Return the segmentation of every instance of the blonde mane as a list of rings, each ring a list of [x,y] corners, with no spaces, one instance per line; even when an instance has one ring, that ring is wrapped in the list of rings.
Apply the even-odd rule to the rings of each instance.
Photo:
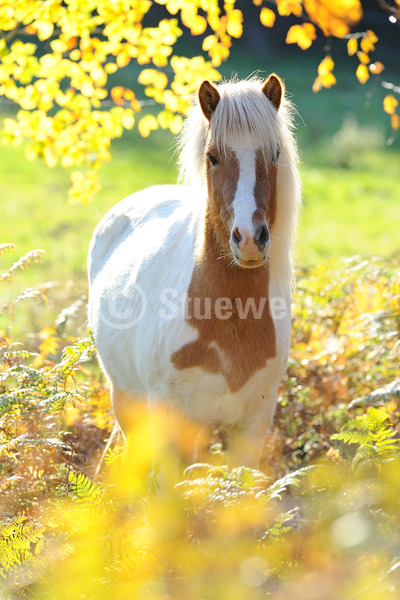
[[[298,156],[296,144],[292,131],[294,110],[290,101],[284,97],[278,112],[262,91],[264,81],[256,76],[242,81],[233,80],[217,85],[220,99],[210,122],[204,117],[197,97],[187,117],[178,143],[179,157],[179,182],[188,185],[205,186],[205,149],[210,144],[215,144],[221,152],[228,147],[242,148],[249,144],[260,149],[267,164],[279,149],[277,217],[272,234],[275,240],[271,248],[271,267],[276,273],[277,279],[292,278],[293,265],[292,260],[294,236],[301,202],[301,189],[298,171]]]

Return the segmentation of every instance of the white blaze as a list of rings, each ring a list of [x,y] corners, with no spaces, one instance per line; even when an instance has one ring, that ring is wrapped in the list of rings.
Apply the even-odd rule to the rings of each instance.
[[[254,226],[252,220],[253,215],[257,208],[254,193],[256,181],[256,151],[251,147],[246,149],[236,150],[235,153],[239,167],[239,175],[235,197],[233,203],[234,219],[233,230],[238,229],[242,238],[245,239],[249,237],[253,238],[254,234]]]

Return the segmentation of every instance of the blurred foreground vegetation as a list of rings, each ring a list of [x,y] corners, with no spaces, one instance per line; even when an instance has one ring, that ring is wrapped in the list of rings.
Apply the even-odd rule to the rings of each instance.
[[[107,452],[104,469],[95,473],[113,424],[107,390],[97,368],[91,339],[72,336],[77,312],[65,310],[53,325],[35,333],[35,351],[27,351],[6,329],[0,341],[0,598],[94,599],[255,600],[268,597],[277,600],[395,600],[400,594],[400,506],[400,384],[398,374],[400,347],[400,264],[398,259],[368,259],[337,259],[301,271],[294,301],[293,343],[288,377],[282,387],[274,428],[266,440],[261,472],[225,468],[223,451],[216,445],[212,465],[197,465],[185,470],[177,487],[167,484],[156,495],[147,476],[151,456],[140,427],[125,448],[117,444]],[[16,306],[44,302],[43,293],[31,289],[20,293],[14,304],[3,308],[3,318],[9,321]],[[33,274],[41,255],[32,253],[13,270],[13,248],[3,248],[10,278],[30,259]],[[169,427],[162,428],[165,448],[184,444]],[[165,450],[163,463],[167,473],[171,455]]]

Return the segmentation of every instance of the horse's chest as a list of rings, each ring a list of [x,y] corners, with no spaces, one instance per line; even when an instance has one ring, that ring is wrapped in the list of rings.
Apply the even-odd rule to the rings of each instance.
[[[241,422],[250,414],[254,412],[253,408],[258,406],[270,397],[275,395],[277,386],[276,375],[276,359],[272,359],[269,364],[250,377],[239,391],[232,392],[229,388],[225,376],[221,373],[213,373],[200,367],[193,367],[183,370],[174,370],[168,381],[169,395],[184,411],[189,417],[199,422],[208,423],[219,423],[229,425]]]
[[[241,320],[233,309],[232,302],[228,319],[196,320],[192,319],[189,323],[196,329],[198,334],[196,339],[181,346],[171,357],[172,365],[178,370],[186,370],[196,367],[204,373],[222,376],[230,392],[235,393],[242,389],[255,373],[264,368],[268,360],[275,358],[277,354],[275,325],[268,311],[260,312],[260,319],[248,316]]]
[[[235,329],[224,341],[225,346],[221,347],[221,340],[216,329],[209,340],[200,337],[183,345],[180,349],[173,353],[171,359],[173,367],[167,382],[168,396],[173,399],[195,420],[206,423],[215,422],[230,424],[241,421],[256,406],[275,394],[286,365],[289,341],[287,327],[282,328],[283,323],[279,323],[276,329],[270,322],[267,328],[258,324],[258,330],[253,332],[251,327]]]

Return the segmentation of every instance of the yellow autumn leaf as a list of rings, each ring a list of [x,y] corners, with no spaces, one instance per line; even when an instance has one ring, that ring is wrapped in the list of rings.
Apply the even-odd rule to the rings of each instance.
[[[186,2],[181,4],[181,18],[182,22],[190,31],[192,35],[198,35],[203,34],[207,27],[207,22],[205,18],[198,14],[198,8],[195,2]]]
[[[20,93],[18,101],[21,107],[25,110],[31,110],[36,109],[40,100],[40,95],[36,89],[33,85],[29,85],[24,88],[20,88]]]
[[[369,67],[369,69],[372,74],[379,75],[385,68],[383,64],[381,62],[377,61],[378,62],[372,63]]]
[[[44,41],[51,37],[53,33],[54,29],[54,25],[52,22],[48,21],[36,21],[34,24],[35,29],[36,27],[38,38],[42,41]]]
[[[90,98],[94,95],[94,88],[92,83],[90,79],[86,79],[82,84],[80,88],[82,94],[87,97]]]
[[[72,49],[69,55],[71,60],[75,61],[79,61],[81,57],[81,51],[78,49]]]
[[[192,20],[190,29],[192,35],[200,35],[204,33],[207,28],[207,21],[204,17],[200,15],[196,15],[196,17]]]
[[[277,0],[277,7],[279,15],[284,16],[288,16],[292,14],[298,17],[302,16],[302,0]]]
[[[51,354],[55,355],[60,346],[60,338],[56,334],[56,330],[52,327],[46,327],[39,333],[39,337],[42,341],[39,346],[39,350],[40,354],[43,358],[47,358]]]
[[[327,73],[322,79],[323,83],[323,87],[328,88],[329,88],[336,84],[336,77],[332,74],[334,73]]]
[[[122,68],[126,66],[130,63],[131,59],[131,57],[127,51],[125,52],[121,52],[117,54],[116,61],[119,68]]]
[[[174,116],[172,112],[165,110],[163,111],[162,111],[158,114],[157,119],[162,129],[168,129],[170,123]]]
[[[315,81],[312,88],[314,92],[318,92],[322,87],[329,88],[336,83],[336,78],[333,74],[332,71],[334,67],[334,61],[330,56],[326,56],[321,62],[318,67],[318,76]]]
[[[63,41],[59,39],[57,39],[50,42],[50,47],[52,48],[53,52],[62,54],[68,50],[68,45]]]
[[[263,1],[264,0],[253,0],[253,4],[256,6],[258,6],[258,7],[262,5]]]
[[[393,115],[395,112],[398,105],[398,100],[391,94],[389,94],[384,98],[383,103],[383,108],[385,112],[391,115]]]
[[[209,35],[203,40],[202,49],[207,52],[211,50],[214,46],[218,44],[218,39],[216,35]]]
[[[227,24],[226,26],[228,35],[229,35],[235,38],[241,38],[243,31],[243,15],[241,10],[235,9],[229,11],[227,15]]]
[[[372,30],[367,30],[366,34],[365,34],[360,43],[361,48],[363,52],[367,53],[375,50],[375,44],[378,40],[378,38]]]
[[[18,26],[18,22],[14,17],[14,11],[12,8],[11,10],[7,7],[6,6],[4,10],[1,10],[1,4],[0,7],[0,17],[1,29],[4,31],[10,31],[14,29]]]
[[[165,73],[160,72],[155,69],[144,69],[139,75],[138,82],[144,85],[152,85],[155,89],[160,90],[164,90],[168,83],[168,79]]]
[[[136,112],[141,112],[141,107],[140,103],[137,99],[135,94],[132,90],[128,89],[127,89],[124,96],[126,100],[130,103],[131,108]]]
[[[125,88],[121,86],[116,86],[111,89],[111,96],[115,104],[123,106],[124,102],[124,97],[123,99]]]
[[[399,129],[400,125],[400,118],[398,114],[396,113],[395,113],[391,115],[391,125],[393,129],[393,130],[397,131]]]
[[[363,15],[362,6],[360,0],[327,0],[303,0],[304,7],[310,18],[313,22],[321,28],[326,37],[332,35],[336,37],[342,38],[349,33],[351,27],[360,21]]]
[[[151,131],[159,129],[158,128],[158,123],[156,119],[153,115],[147,115],[140,119],[140,120],[138,124],[138,128],[140,133],[143,137],[147,137],[150,135]]]
[[[162,103],[164,104],[166,109],[169,110],[173,112],[177,112],[179,109],[179,99],[174,93],[172,90],[166,90],[162,95]]]
[[[98,175],[96,171],[92,169],[86,173],[76,172],[71,173],[72,186],[68,189],[68,201],[70,205],[83,204],[89,204],[102,187],[98,181]]]
[[[115,73],[118,69],[118,65],[114,64],[116,63],[109,62],[104,65],[104,68],[107,74],[111,74]]]
[[[39,369],[43,366],[44,362],[44,361],[43,357],[38,354],[37,354],[34,359],[32,365],[35,369]]]
[[[123,115],[121,119],[121,123],[124,128],[129,130],[133,128],[135,123],[135,119],[132,111],[126,111],[124,115]]]
[[[96,65],[91,71],[90,73],[91,77],[96,85],[100,87],[102,87],[106,85],[107,81],[107,75],[105,71],[100,65]]]
[[[358,48],[358,42],[356,38],[350,38],[347,43],[347,47],[348,55],[351,56],[352,56],[357,52]]]
[[[369,78],[369,72],[368,67],[364,64],[360,63],[356,71],[356,75],[361,84],[365,84],[366,82]]]
[[[182,117],[179,115],[175,115],[171,112],[167,110],[160,112],[157,118],[160,125],[162,129],[168,129],[174,134],[179,133],[181,129],[183,124]]]
[[[321,62],[318,67],[318,74],[322,77],[326,76],[328,74],[332,71],[334,67],[334,63],[333,59],[329,56],[326,56]]]
[[[360,62],[366,65],[370,63],[370,59],[369,55],[364,52],[361,52],[361,51],[357,53],[357,57],[359,58]]]
[[[133,91],[128,88],[125,88],[124,91],[124,99],[130,102],[135,98],[135,95]]]
[[[263,26],[268,27],[273,27],[274,23],[275,23],[276,17],[275,12],[268,8],[264,7],[263,7],[260,13],[260,20]]]
[[[224,61],[228,58],[230,53],[229,48],[225,45],[221,43],[218,43],[210,49],[209,53],[213,67],[219,67],[223,61]]]
[[[287,34],[286,41],[287,44],[295,43],[303,50],[308,49],[316,38],[316,30],[314,25],[310,23],[305,23],[301,25],[295,25],[291,26]]]

